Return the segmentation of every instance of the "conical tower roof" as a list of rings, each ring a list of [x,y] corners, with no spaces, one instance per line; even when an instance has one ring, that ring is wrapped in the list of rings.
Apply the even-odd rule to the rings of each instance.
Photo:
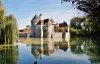
[[[42,14],[41,12],[39,16],[42,16]]]
[[[37,16],[36,14],[33,18],[33,19],[37,18]]]

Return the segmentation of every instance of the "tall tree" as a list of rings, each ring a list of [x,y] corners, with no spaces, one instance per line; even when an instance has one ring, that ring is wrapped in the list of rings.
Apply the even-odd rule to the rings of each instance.
[[[85,18],[83,17],[75,17],[71,19],[70,22],[70,26],[76,29],[82,29],[81,25],[82,23],[82,21],[83,23]]]
[[[94,27],[95,32],[96,31],[100,31],[100,0],[62,0],[62,4],[64,2],[72,2],[73,5],[78,9],[84,12],[85,12],[87,17],[91,19],[90,20],[89,22],[91,22]]]
[[[1,0],[0,1],[0,45],[1,43],[4,44],[10,44],[14,43],[14,40],[15,42],[18,36],[18,30],[17,26],[16,19],[13,14],[8,15],[10,16],[5,16],[5,10],[2,4]]]
[[[6,24],[5,29],[5,41],[6,45],[8,43],[13,43],[15,40],[16,42],[16,40],[18,36],[18,30],[16,20],[13,14],[9,14],[11,15],[5,17],[5,26]]]
[[[1,0],[0,1],[0,42],[3,42],[4,36],[3,34],[5,33],[3,31],[5,26],[4,20],[5,16],[5,11],[2,4]]]

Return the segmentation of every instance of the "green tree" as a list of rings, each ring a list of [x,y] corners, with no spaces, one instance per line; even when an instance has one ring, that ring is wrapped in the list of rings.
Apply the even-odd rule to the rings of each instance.
[[[4,34],[3,36],[4,32],[3,33],[5,26],[4,17],[5,19],[5,11],[2,4],[1,0],[0,1],[0,42],[3,42],[4,40]]]
[[[26,28],[24,29],[31,29],[31,26],[30,25],[26,25]]]
[[[83,17],[75,17],[71,19],[70,22],[70,29],[71,35],[85,35],[87,33],[85,31],[87,30],[84,28],[86,28],[84,24],[86,20],[85,19],[87,18]],[[87,25],[86,24],[86,26],[87,26]]]
[[[0,1],[0,44],[12,44],[17,40],[18,34],[18,30],[17,26],[16,19],[13,14],[8,15],[10,16],[5,16],[5,10],[2,4],[1,0]]]
[[[76,29],[82,29],[81,25],[82,23],[83,21],[84,23],[84,17],[75,17],[71,19],[70,22],[70,26]]]
[[[5,31],[4,29],[5,37],[5,44],[9,44],[14,43],[15,40],[16,42],[18,35],[18,30],[16,20],[14,16],[15,15],[10,14],[10,15],[5,17]]]
[[[62,0],[62,4],[64,2],[72,2],[73,5],[78,9],[86,13],[86,15],[89,19],[89,23],[91,23],[93,27],[94,31],[99,33],[100,31],[100,0]]]

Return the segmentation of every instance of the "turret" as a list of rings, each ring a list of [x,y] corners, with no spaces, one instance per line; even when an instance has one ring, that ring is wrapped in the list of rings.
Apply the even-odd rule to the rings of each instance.
[[[41,21],[43,20],[43,14],[42,16],[41,12],[39,16]]]
[[[36,19],[37,17],[37,15],[35,15],[32,20]]]
[[[54,20],[51,18],[52,23],[54,23]]]

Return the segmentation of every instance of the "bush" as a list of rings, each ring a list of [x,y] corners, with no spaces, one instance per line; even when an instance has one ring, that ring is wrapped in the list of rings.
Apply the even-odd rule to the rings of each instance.
[[[55,31],[57,32],[67,32],[65,30],[59,29],[57,30]]]
[[[70,31],[71,35],[75,36],[76,35],[79,33],[78,29],[70,28]]]

